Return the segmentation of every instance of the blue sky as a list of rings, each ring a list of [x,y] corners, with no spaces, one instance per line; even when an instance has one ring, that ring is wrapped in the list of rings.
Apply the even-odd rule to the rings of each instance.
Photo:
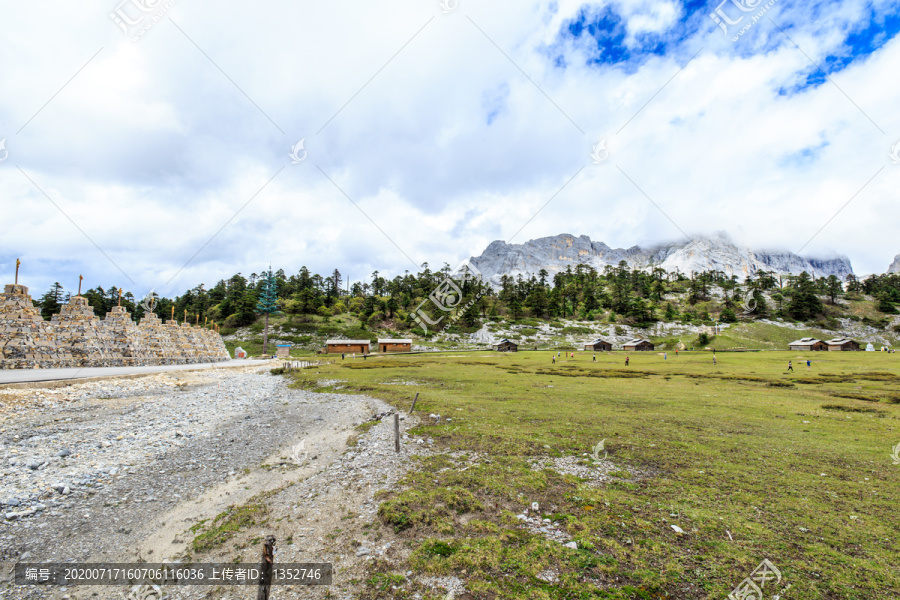
[[[439,2],[390,1],[369,5],[343,0],[316,7],[276,1],[263,6],[178,0],[154,22],[155,1],[87,1],[76,6],[53,7],[5,3],[0,10],[0,160],[0,194],[5,230],[0,246],[0,270],[10,280],[16,256],[23,257],[23,280],[39,294],[57,279],[71,289],[82,272],[88,284],[172,294],[240,272],[258,272],[270,262],[293,272],[303,265],[322,273],[338,268],[356,280],[373,272],[401,273],[423,262],[455,264],[498,239],[520,241],[568,231],[622,247],[723,230],[748,246],[850,256],[858,273],[882,272],[896,253],[900,167],[889,155],[899,138],[900,5],[888,2],[768,2],[684,3],[665,0],[590,3],[561,1],[469,3],[443,14]],[[589,154],[605,138],[610,158],[596,165]],[[292,165],[290,149],[303,138],[306,159]],[[741,21],[720,30],[710,13]],[[120,29],[111,12],[138,24]]]

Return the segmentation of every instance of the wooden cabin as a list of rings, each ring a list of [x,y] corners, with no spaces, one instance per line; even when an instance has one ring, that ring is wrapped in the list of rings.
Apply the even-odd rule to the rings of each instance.
[[[792,342],[788,345],[790,350],[805,351],[825,351],[829,349],[825,342],[811,337],[807,337]]]
[[[607,352],[612,350],[612,344],[602,339],[599,338],[591,342],[586,342],[584,345],[584,351],[594,351]]]
[[[861,347],[859,343],[851,339],[845,338],[836,338],[825,342],[828,351],[861,351]]]
[[[493,349],[499,352],[517,352],[517,344],[507,339],[504,339],[496,343],[492,344]]]
[[[638,338],[630,341],[625,344],[623,348],[626,351],[653,351],[655,348],[654,344],[648,340],[642,338]]]
[[[390,352],[411,352],[412,340],[410,339],[378,339],[377,341],[379,352],[385,353]]]
[[[365,340],[334,339],[325,341],[325,353],[355,353],[368,354],[370,351],[370,340]]]

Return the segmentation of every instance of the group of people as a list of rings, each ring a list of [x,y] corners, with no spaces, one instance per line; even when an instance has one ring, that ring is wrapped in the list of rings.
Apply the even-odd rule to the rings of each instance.
[[[792,360],[789,359],[787,371],[794,372]],[[714,366],[717,365],[717,358],[715,353],[715,349],[713,349],[712,361]],[[575,352],[570,352],[566,351],[566,358],[575,358]],[[561,356],[561,352],[557,352],[557,354],[552,357],[552,363],[555,364],[557,358]],[[811,360],[807,358],[806,362],[807,370],[811,372]],[[630,362],[630,356],[626,355],[625,360],[625,366],[629,366]],[[663,356],[665,361],[668,357],[668,353],[664,351]],[[593,353],[592,362],[596,362],[596,353]],[[679,350],[676,349],[675,353],[678,357]]]

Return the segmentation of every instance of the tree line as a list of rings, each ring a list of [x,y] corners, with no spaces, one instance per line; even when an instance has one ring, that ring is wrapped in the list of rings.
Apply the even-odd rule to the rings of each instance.
[[[781,317],[808,322],[826,313],[826,304],[835,305],[840,297],[856,298],[862,293],[876,297],[878,311],[895,314],[900,298],[900,274],[873,275],[862,281],[850,274],[844,282],[835,276],[815,278],[804,272],[794,277],[761,270],[741,283],[736,276],[715,270],[688,275],[656,268],[648,270],[631,268],[624,261],[601,270],[582,264],[571,266],[551,276],[544,268],[531,277],[503,275],[495,288],[478,279],[455,280],[448,264],[433,272],[426,262],[418,273],[405,272],[388,279],[377,270],[365,281],[347,282],[337,268],[325,276],[312,273],[305,266],[290,276],[282,269],[245,276],[238,272],[208,288],[202,283],[173,298],[153,296],[154,313],[167,320],[173,312],[179,323],[187,312],[189,322],[213,321],[229,329],[253,324],[259,316],[277,310],[293,318],[314,315],[326,317],[349,312],[360,318],[364,326],[421,330],[411,319],[417,311],[435,321],[446,315],[445,309],[465,310],[453,317],[455,328],[475,327],[488,317],[601,320],[646,325],[658,320],[690,322],[735,321],[739,318]],[[119,303],[119,287],[97,287],[82,293],[96,314],[101,317]],[[71,295],[57,282],[37,302],[45,319],[59,312]],[[123,290],[121,302],[138,320],[145,315],[147,302]]]

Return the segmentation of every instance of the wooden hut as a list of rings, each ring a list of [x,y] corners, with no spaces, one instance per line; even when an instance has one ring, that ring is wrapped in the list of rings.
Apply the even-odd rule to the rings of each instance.
[[[390,352],[411,352],[412,340],[410,339],[378,339],[377,341],[379,352],[385,353]]]
[[[493,349],[499,352],[517,352],[517,344],[507,339],[504,339],[496,343],[492,344]]]
[[[599,338],[591,342],[586,342],[584,345],[584,351],[595,351],[607,352],[612,350],[612,344],[602,339]]]
[[[828,351],[860,351],[861,347],[859,343],[851,339],[845,338],[836,338],[825,342]]]
[[[655,348],[654,344],[648,340],[641,338],[637,338],[625,343],[623,349],[626,351],[653,351]]]
[[[370,340],[331,339],[326,341],[325,346],[325,353],[369,353],[370,349]]]
[[[825,351],[829,349],[826,343],[815,338],[806,337],[799,340],[794,341],[789,344],[789,349],[799,351]]]

